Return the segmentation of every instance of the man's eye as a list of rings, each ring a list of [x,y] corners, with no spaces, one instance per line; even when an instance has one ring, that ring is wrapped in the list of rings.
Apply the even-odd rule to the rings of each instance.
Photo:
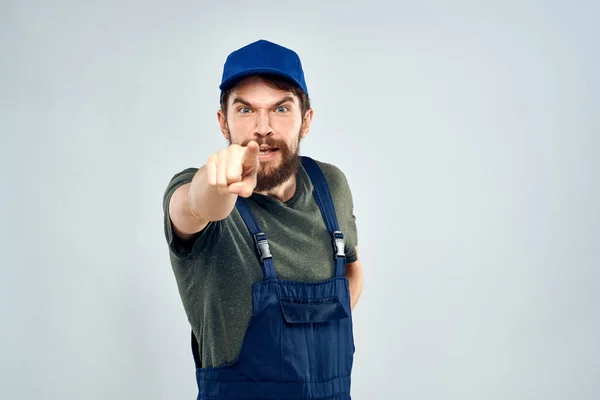
[[[250,111],[251,110],[247,107],[243,107],[239,109],[239,112],[242,113],[249,113]]]
[[[276,112],[281,112],[279,113],[286,112],[288,111],[288,108],[284,106],[280,106],[276,108]]]

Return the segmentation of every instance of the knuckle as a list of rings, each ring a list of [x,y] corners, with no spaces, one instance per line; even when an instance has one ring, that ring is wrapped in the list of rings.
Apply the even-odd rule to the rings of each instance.
[[[227,182],[227,178],[225,174],[222,172],[224,172],[223,170],[219,168],[220,169],[217,174],[217,183],[222,184],[226,184]]]
[[[217,162],[227,158],[228,149],[223,149],[214,154],[215,158],[215,162],[216,160]]]
[[[227,181],[226,177],[222,176],[219,176],[217,179],[216,185],[219,187],[226,187],[227,185]]]
[[[244,153],[245,149],[239,146],[238,146],[235,148],[231,149],[231,154],[235,155],[237,157],[241,157]]]
[[[230,181],[234,181],[238,180],[239,176],[240,175],[235,172],[237,171],[233,171],[229,170],[228,172],[227,170],[226,178]]]

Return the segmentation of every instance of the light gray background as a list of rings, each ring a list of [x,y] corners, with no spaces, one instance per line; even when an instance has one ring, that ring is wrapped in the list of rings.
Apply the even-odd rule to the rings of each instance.
[[[195,386],[188,327],[168,261],[162,223],[162,195],[169,178],[184,167],[202,165],[208,156],[225,145],[217,126],[218,88],[222,65],[229,52],[261,37],[293,48],[301,54],[316,113],[311,133],[302,145],[303,153],[341,166],[353,188],[365,280],[364,293],[354,315],[357,347],[353,389],[354,399],[532,399],[597,400],[600,396],[600,257],[599,174],[600,90],[598,3],[542,1],[446,2],[365,1],[335,4],[331,1],[253,2],[147,1],[3,1],[0,10],[0,115],[2,179],[0,309],[0,399],[193,399]]]

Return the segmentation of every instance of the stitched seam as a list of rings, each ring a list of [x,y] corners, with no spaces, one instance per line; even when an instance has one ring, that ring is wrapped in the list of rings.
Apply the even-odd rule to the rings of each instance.
[[[301,384],[318,383],[326,383],[341,379],[350,378],[350,376],[345,375],[336,377],[326,380],[314,380],[292,381],[283,381],[285,380],[278,381],[262,381],[260,380],[252,381],[252,383],[295,383],[301,385]],[[202,379],[199,380],[204,381],[209,381],[217,383],[242,383],[246,384],[251,382],[241,382],[237,380],[230,380],[232,381],[224,380]]]

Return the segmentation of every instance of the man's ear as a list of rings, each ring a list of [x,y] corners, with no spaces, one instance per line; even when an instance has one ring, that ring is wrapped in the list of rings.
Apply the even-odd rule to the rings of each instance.
[[[312,108],[308,109],[310,110],[307,110],[303,119],[300,137],[303,138],[308,134],[311,125],[314,112]]]
[[[217,115],[218,121],[220,128],[222,134],[226,140],[230,142],[231,139],[228,125],[225,114],[224,114],[222,110],[218,110]]]

